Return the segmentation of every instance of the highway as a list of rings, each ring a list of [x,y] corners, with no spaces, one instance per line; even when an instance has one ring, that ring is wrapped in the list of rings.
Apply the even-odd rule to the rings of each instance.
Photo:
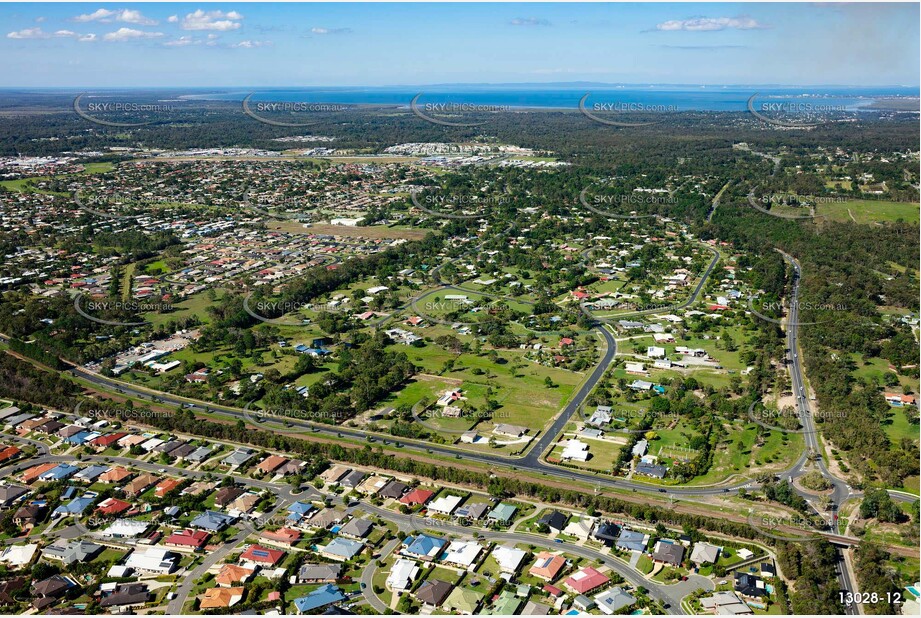
[[[807,473],[806,463],[811,462],[832,486],[833,490],[829,497],[830,503],[829,510],[833,519],[832,533],[839,534],[838,509],[853,494],[851,488],[846,482],[836,477],[828,470],[823,458],[814,419],[814,415],[804,380],[804,372],[798,352],[799,316],[799,296],[802,271],[798,261],[788,254],[781,252],[787,262],[792,266],[793,272],[790,308],[787,316],[786,329],[788,356],[793,389],[801,423],[804,429],[806,451],[789,474],[792,479]],[[836,571],[839,586],[843,592],[854,592],[851,575],[842,549],[836,546]],[[860,614],[856,602],[845,603],[845,612],[850,615]],[[794,487],[797,493],[808,499],[817,497]],[[823,514],[810,502],[811,506],[821,515]]]

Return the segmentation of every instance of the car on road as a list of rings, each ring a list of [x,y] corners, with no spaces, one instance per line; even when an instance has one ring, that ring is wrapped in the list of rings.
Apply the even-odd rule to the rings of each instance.
[[[554,542],[558,544],[563,544],[564,542],[563,540],[559,539],[555,539]]]

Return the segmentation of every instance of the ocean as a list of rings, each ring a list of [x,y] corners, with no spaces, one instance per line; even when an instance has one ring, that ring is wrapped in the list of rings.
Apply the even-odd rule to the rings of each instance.
[[[286,102],[355,105],[391,105],[407,107],[418,94],[418,105],[459,104],[515,109],[529,108],[560,109],[578,109],[581,98],[590,93],[584,105],[589,110],[605,111],[605,105],[626,109],[632,106],[652,111],[745,111],[750,98],[756,94],[759,106],[769,100],[789,105],[808,102],[812,105],[837,110],[853,111],[869,105],[875,100],[893,97],[919,97],[919,89],[908,87],[860,88],[856,87],[830,87],[656,86],[620,86],[587,84],[567,86],[512,86],[456,85],[371,87],[212,89],[188,92],[183,99],[241,101],[250,94],[252,102]]]

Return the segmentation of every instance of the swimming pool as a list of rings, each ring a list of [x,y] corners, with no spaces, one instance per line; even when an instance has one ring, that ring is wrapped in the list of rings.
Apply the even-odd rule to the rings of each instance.
[[[914,586],[909,586],[905,589],[910,593],[916,598],[917,598],[921,597],[921,592]]]

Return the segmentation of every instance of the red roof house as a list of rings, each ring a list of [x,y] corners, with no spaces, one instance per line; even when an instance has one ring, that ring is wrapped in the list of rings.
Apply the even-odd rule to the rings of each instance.
[[[580,570],[565,580],[564,586],[568,588],[577,594],[586,594],[606,584],[609,580],[609,578],[592,567],[587,567]]]
[[[410,506],[425,504],[434,495],[433,491],[418,488],[400,498],[399,502]]]
[[[187,530],[189,529],[175,532],[164,540],[165,545],[180,547],[187,547],[195,549],[200,549],[204,547],[210,537],[209,533],[203,530]]]
[[[257,544],[253,544],[241,555],[241,559],[245,561],[267,566],[272,566],[280,562],[286,553],[282,550],[277,550],[266,548]]]
[[[122,438],[128,435],[126,432],[117,432],[101,436],[100,436],[90,441],[89,444],[97,450],[104,450],[112,445]]]
[[[108,498],[102,501],[98,506],[96,510],[105,515],[116,515],[123,512],[131,507],[130,503],[114,498]]]

